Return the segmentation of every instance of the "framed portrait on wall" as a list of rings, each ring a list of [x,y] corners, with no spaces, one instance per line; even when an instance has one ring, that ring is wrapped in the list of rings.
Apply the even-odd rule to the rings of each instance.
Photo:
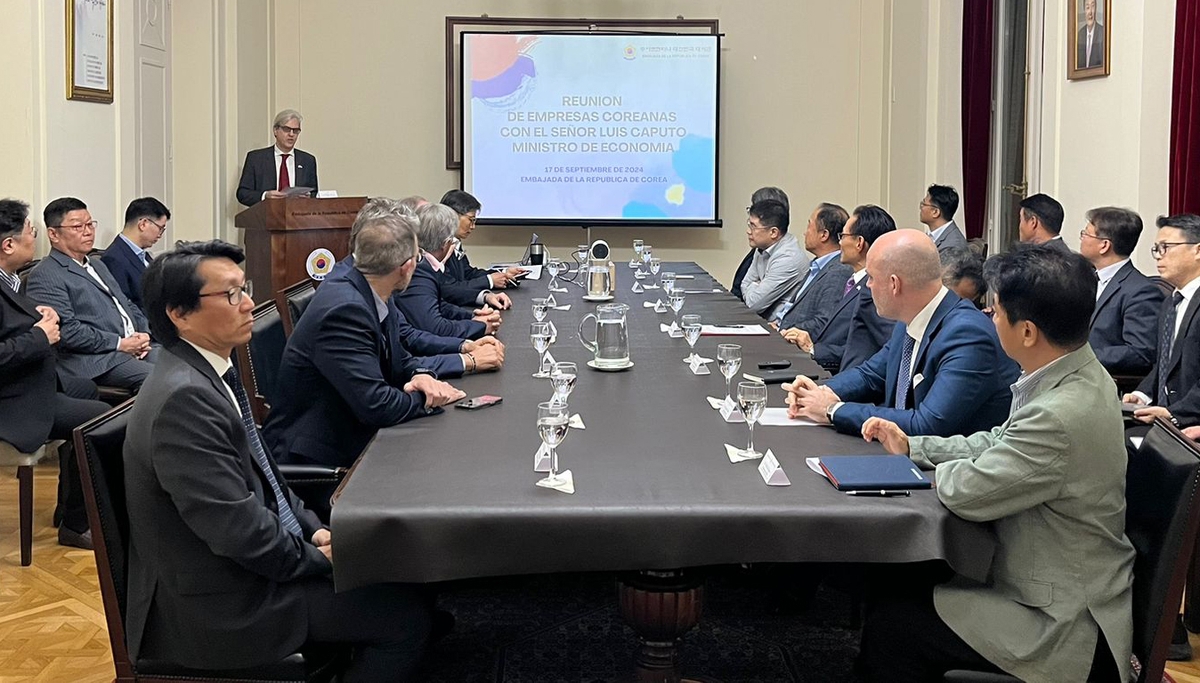
[[[1067,0],[1068,7],[1067,22],[1067,42],[1068,80],[1075,80],[1106,76],[1110,75],[1111,23],[1112,0]]]
[[[66,99],[106,103],[113,103],[113,0],[65,0],[66,10]]]

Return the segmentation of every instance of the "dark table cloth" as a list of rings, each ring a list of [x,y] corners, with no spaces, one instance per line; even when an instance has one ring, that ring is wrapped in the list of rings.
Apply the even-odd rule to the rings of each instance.
[[[617,301],[628,303],[632,370],[604,374],[583,365],[593,357],[578,341],[578,321],[597,306],[581,300],[582,290],[572,284],[555,298],[571,311],[550,311],[559,336],[550,350],[556,360],[577,362],[580,376],[569,401],[571,413],[579,413],[587,429],[572,429],[559,449],[560,468],[573,471],[576,493],[569,495],[533,485],[545,475],[531,471],[537,446],[536,405],[552,396],[549,380],[531,378],[539,360],[529,340],[530,298],[547,295],[546,276],[510,292],[514,302],[498,334],[508,348],[503,370],[453,381],[469,395],[499,394],[504,403],[474,412],[447,407],[445,413],[380,431],[362,455],[333,507],[334,569],[339,591],[377,582],[431,582],[473,577],[571,571],[656,569],[753,562],[911,562],[942,559],[961,574],[984,580],[995,544],[990,528],[956,518],[940,504],[934,491],[914,491],[908,499],[847,497],[805,466],[804,457],[832,454],[881,453],[880,447],[823,427],[755,427],[755,446],[772,449],[793,484],[788,487],[765,486],[754,461],[730,464],[722,444],[745,447],[748,427],[724,422],[703,397],[724,395],[724,379],[713,362],[711,376],[694,376],[682,360],[688,352],[686,341],[661,334],[658,324],[675,318],[641,306],[663,296],[661,289],[632,294],[633,272],[619,262]],[[682,314],[699,313],[706,324],[743,324],[764,322],[733,297],[696,265],[675,263],[662,268],[697,276],[676,284],[706,294],[688,294]],[[774,334],[767,337],[701,337],[695,350],[714,359],[718,342],[743,345],[743,370],[753,372],[758,361],[788,357],[798,373],[820,373],[812,361]],[[769,388],[768,406],[784,406],[784,392],[776,385]]]

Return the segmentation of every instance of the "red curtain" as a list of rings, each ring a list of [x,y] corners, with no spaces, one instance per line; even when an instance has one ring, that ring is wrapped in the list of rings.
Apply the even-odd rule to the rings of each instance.
[[[1200,0],[1178,0],[1176,14],[1174,68],[1170,138],[1169,209],[1171,214],[1185,213],[1200,213]]]
[[[962,225],[968,238],[983,237],[987,218],[988,175],[990,163],[993,62],[993,1],[983,0],[962,3],[964,11],[962,33],[962,113],[963,181],[962,194],[966,211]],[[1185,5],[1190,0],[1178,0]]]

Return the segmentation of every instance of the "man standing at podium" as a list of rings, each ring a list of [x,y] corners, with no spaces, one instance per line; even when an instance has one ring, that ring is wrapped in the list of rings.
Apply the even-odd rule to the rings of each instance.
[[[297,110],[285,109],[274,118],[273,131],[276,142],[273,146],[248,152],[244,164],[236,195],[239,202],[249,207],[264,199],[284,197],[287,190],[294,187],[306,187],[316,191],[318,187],[316,159],[313,155],[295,148],[300,133],[303,118]]]

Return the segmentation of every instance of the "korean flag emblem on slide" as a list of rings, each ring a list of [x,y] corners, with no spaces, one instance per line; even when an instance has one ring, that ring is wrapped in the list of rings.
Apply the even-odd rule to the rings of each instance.
[[[623,51],[623,55],[625,60],[631,60],[635,59],[637,55],[636,48],[632,45],[626,45]]]
[[[318,248],[309,254],[306,261],[307,272],[313,280],[322,281],[331,271],[335,263],[335,258],[330,250],[322,248]]]

